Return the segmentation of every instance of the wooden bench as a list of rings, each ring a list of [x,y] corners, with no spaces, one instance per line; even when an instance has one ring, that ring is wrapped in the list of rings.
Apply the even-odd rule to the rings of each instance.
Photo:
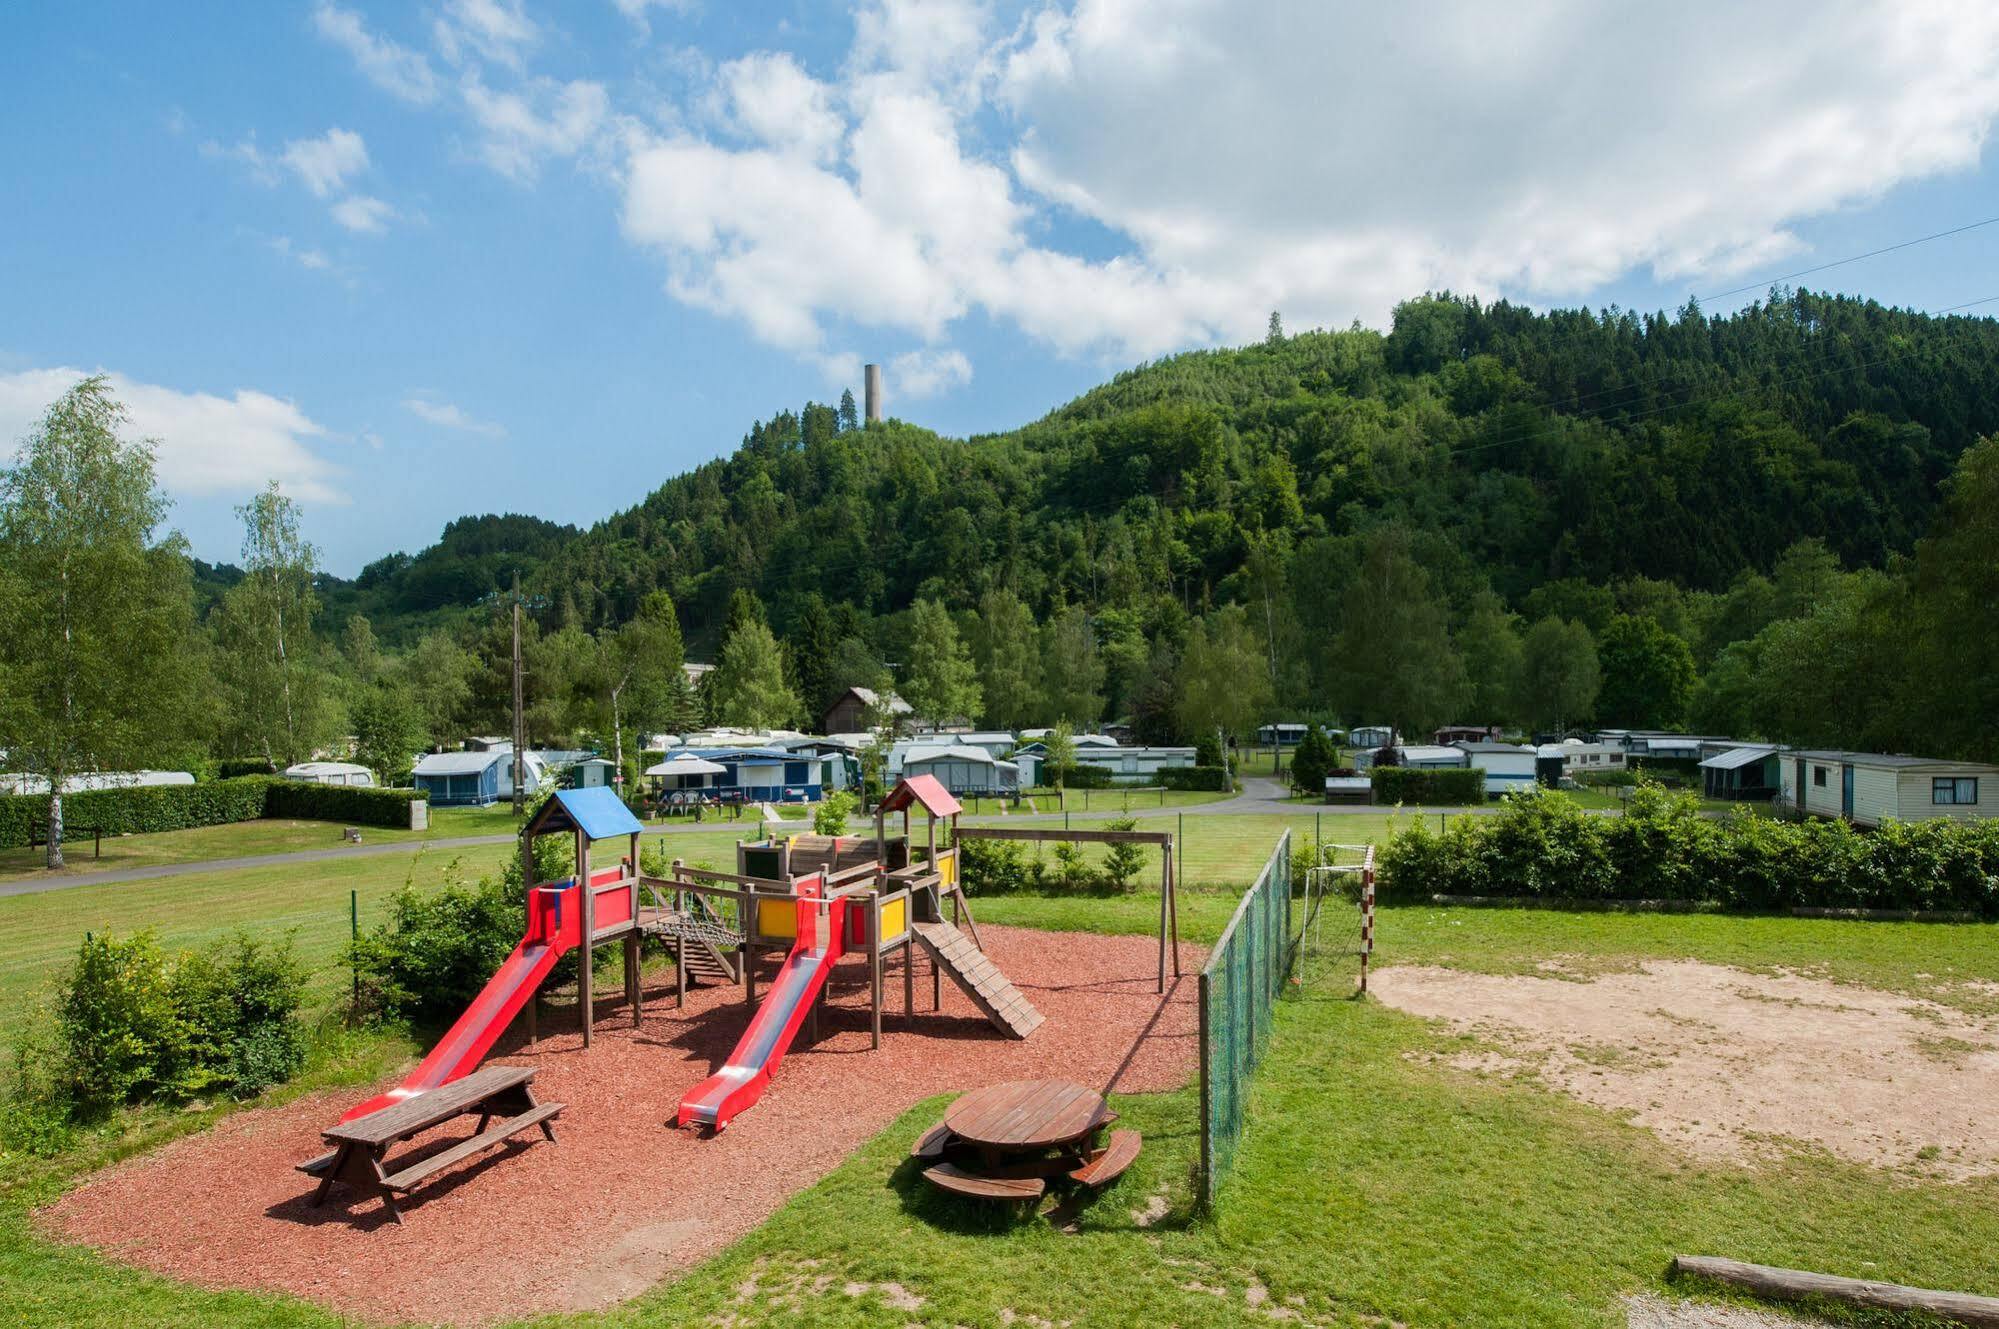
[[[926,1169],[922,1175],[933,1185],[946,1192],[977,1199],[1017,1203],[1031,1205],[1046,1193],[1046,1181],[1040,1177],[1004,1179],[986,1177],[967,1172],[949,1163],[941,1163]]]
[[[949,1127],[941,1121],[920,1136],[912,1146],[910,1153],[911,1158],[923,1161],[935,1161],[943,1158],[954,1137]]]
[[[1092,1188],[1099,1188],[1112,1182],[1131,1166],[1140,1153],[1142,1142],[1141,1134],[1134,1130],[1120,1130],[1112,1133],[1106,1147],[1093,1152],[1086,1163],[1068,1174],[1071,1180]]]
[[[344,1181],[365,1196],[379,1196],[397,1224],[403,1220],[395,1195],[406,1193],[437,1172],[537,1127],[549,1142],[556,1139],[551,1122],[564,1109],[561,1103],[537,1103],[530,1087],[537,1070],[531,1067],[492,1066],[349,1122],[340,1123],[321,1134],[334,1150],[298,1166],[299,1170],[320,1179],[310,1203],[322,1204],[335,1181]],[[480,1118],[473,1136],[390,1172],[384,1159],[389,1147],[457,1117],[475,1114]]]

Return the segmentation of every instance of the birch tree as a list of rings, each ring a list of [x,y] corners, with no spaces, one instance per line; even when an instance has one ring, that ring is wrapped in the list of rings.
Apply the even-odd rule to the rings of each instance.
[[[278,768],[307,757],[330,730],[311,625],[319,606],[313,583],[318,570],[316,549],[302,537],[299,506],[272,482],[249,503],[236,509],[246,528],[242,551],[244,578],[224,596],[220,614],[224,667],[235,696],[240,742]]]
[[[62,868],[63,787],[77,772],[131,770],[172,742],[187,685],[182,652],[192,617],[192,590],[184,543],[177,532],[159,533],[168,505],[155,480],[153,443],[120,440],[125,413],[101,376],[82,381],[49,408],[0,477],[0,743],[14,765],[47,780],[48,868]]]

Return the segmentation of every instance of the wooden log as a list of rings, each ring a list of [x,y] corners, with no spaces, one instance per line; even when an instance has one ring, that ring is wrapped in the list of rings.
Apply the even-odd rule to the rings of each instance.
[[[1796,1301],[1820,1298],[1866,1308],[1924,1312],[1961,1325],[1999,1327],[1999,1298],[1927,1289],[1754,1264],[1716,1257],[1679,1255],[1673,1260],[1674,1273],[1711,1279],[1773,1300]]]

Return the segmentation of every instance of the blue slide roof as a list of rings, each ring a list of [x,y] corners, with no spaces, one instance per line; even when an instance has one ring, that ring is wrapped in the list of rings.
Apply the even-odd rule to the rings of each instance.
[[[567,822],[579,829],[591,840],[603,840],[642,832],[642,825],[612,789],[603,787],[557,790],[552,799],[567,816]],[[563,817],[544,815],[541,829],[557,829],[562,825]]]

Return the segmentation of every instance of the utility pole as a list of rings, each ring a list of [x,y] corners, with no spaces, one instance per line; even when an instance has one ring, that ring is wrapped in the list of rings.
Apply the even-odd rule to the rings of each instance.
[[[518,571],[513,578],[512,613],[512,762],[513,778],[512,811],[517,818],[524,813],[526,796],[524,786],[525,770],[524,755],[525,735],[523,705],[523,676],[521,646],[521,601]]]

